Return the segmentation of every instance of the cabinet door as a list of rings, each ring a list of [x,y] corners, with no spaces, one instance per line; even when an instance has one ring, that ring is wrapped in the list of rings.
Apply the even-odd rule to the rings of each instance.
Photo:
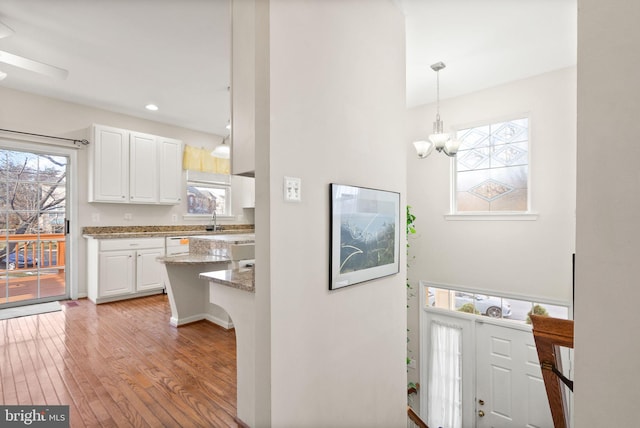
[[[157,181],[157,154],[156,139],[153,135],[131,132],[130,135],[130,202],[145,203],[157,203],[157,190],[158,186]]]
[[[134,277],[133,272],[135,251],[108,251],[99,253],[99,262],[98,295],[99,298],[119,295],[130,294],[134,292]]]
[[[254,177],[255,173],[256,105],[256,71],[260,72],[265,62],[260,59],[264,50],[261,41],[257,41],[253,30],[247,31],[254,28],[257,17],[256,2],[251,1],[233,1],[232,6],[232,79],[233,83],[231,93],[232,101],[231,170],[232,174]]]
[[[182,180],[182,141],[159,137],[158,142],[159,160],[158,164],[159,178],[159,203],[166,204],[176,204],[180,203],[182,193],[184,188]]]
[[[89,175],[91,182],[89,188],[89,202],[110,202],[127,203],[129,198],[129,131],[98,125],[94,125],[94,142],[89,146],[90,160],[90,168]]]
[[[164,249],[161,248],[157,249],[153,249],[137,250],[136,277],[136,291],[142,291],[160,289],[164,287],[163,265],[155,259],[164,255]]]

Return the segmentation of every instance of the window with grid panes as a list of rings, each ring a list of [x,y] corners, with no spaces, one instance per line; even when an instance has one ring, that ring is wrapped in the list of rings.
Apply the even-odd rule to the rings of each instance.
[[[459,213],[476,212],[486,213],[491,212],[528,212],[528,207],[529,119],[525,117],[459,130],[456,135],[461,144],[456,157],[455,209]]]

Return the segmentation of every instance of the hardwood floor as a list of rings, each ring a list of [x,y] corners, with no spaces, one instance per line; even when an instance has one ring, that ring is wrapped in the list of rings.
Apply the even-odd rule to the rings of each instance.
[[[235,332],[203,321],[176,328],[169,326],[170,310],[166,294],[94,306],[88,299],[63,302],[63,311],[0,321],[2,332],[0,336],[0,396],[3,404],[44,405],[66,404],[70,406],[71,427],[236,427],[236,381]]]

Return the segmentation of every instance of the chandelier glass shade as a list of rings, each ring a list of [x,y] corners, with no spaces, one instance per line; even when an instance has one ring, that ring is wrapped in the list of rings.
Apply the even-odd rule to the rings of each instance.
[[[230,157],[230,146],[224,143],[227,139],[227,137],[224,137],[222,143],[217,146],[214,149],[210,154],[214,157],[225,159],[229,159]]]

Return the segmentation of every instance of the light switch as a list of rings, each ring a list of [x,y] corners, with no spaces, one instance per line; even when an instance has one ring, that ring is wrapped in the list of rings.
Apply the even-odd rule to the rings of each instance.
[[[296,177],[284,177],[284,200],[291,202],[301,202],[301,179]]]

